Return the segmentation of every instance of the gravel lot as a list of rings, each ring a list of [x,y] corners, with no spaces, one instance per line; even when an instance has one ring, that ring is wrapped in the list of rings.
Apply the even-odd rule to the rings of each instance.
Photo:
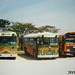
[[[7,58],[1,58],[0,61],[0,75],[73,75],[75,75],[71,73],[69,74],[68,74],[70,70],[71,71],[75,71],[75,57],[66,57],[62,58],[50,59],[34,59],[34,58],[30,56],[21,55],[16,57],[18,58],[15,60]]]

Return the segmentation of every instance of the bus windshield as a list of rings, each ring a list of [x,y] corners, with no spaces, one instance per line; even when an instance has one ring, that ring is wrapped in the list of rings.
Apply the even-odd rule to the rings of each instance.
[[[16,44],[16,36],[0,36],[0,44]]]
[[[49,38],[39,38],[39,44],[47,44],[48,46],[49,42]]]
[[[50,38],[50,43],[58,43],[58,38]]]
[[[52,44],[53,45],[57,45],[58,41],[58,38],[40,38],[39,40],[40,44],[44,44],[48,45]]]
[[[69,38],[65,38],[65,43],[75,43],[75,37],[67,37]]]
[[[58,40],[60,39],[56,38],[50,38],[50,45],[54,45],[52,46],[58,45]]]

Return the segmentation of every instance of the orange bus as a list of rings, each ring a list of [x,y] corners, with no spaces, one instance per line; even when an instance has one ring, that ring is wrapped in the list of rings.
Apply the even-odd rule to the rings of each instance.
[[[67,55],[71,56],[75,56],[75,32],[68,32],[70,33],[66,33],[62,35],[59,35],[59,41],[60,39],[59,46],[59,55],[62,56],[66,55],[69,56]]]

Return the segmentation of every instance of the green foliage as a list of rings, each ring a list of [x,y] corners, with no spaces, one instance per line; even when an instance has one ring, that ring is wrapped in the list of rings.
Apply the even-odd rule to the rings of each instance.
[[[25,52],[21,50],[17,52],[18,55],[22,55],[26,53]]]
[[[17,32],[15,33],[22,35],[20,36],[32,33],[45,32],[49,32],[56,33],[60,30],[58,29],[54,26],[47,25],[43,26],[36,28],[38,27],[34,27],[36,26],[31,23],[24,23],[16,22],[11,23],[14,25],[11,26],[11,30]]]
[[[56,33],[60,30],[58,28],[57,30],[55,26],[46,25],[44,26],[39,27],[39,32],[49,32]]]
[[[3,28],[7,27],[11,24],[10,23],[8,20],[0,19],[0,27]]]
[[[55,29],[57,28],[55,26],[51,26],[49,25],[38,27],[34,27],[36,26],[31,23],[24,23],[16,22],[12,22],[13,26],[12,24],[10,31],[11,30],[15,32],[19,35],[19,41],[21,48],[22,51],[23,43],[23,36],[27,34],[33,33],[44,32],[50,32],[57,33],[59,29]]]
[[[35,27],[36,26],[31,24],[33,23],[24,23],[17,22],[13,23],[13,25],[11,26],[11,30],[16,32],[17,34],[24,35],[31,33],[37,33],[35,32],[39,29]]]
[[[37,33],[35,32],[39,29],[35,27],[36,26],[31,24],[33,23],[24,23],[16,22],[11,23],[14,25],[12,25],[10,30],[11,30],[15,32],[19,35],[19,43],[21,44],[21,48],[22,50],[23,42],[23,36],[30,33]]]

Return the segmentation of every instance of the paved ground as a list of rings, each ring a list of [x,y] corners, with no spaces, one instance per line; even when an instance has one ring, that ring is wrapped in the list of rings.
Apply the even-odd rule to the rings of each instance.
[[[69,73],[71,74],[68,74],[70,70],[71,71],[75,71],[75,57],[67,57],[69,58],[65,57],[63,58],[49,59],[36,59],[36,61],[33,57],[22,55],[19,56],[18,55],[16,60],[15,60],[7,58],[8,59],[1,58],[0,61],[0,75],[75,75],[75,74]]]

